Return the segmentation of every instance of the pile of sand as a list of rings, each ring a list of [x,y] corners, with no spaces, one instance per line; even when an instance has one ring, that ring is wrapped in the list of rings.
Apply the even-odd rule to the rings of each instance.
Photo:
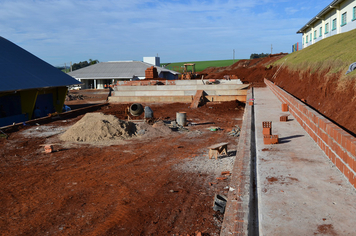
[[[133,123],[120,120],[113,115],[106,115],[102,113],[87,113],[85,116],[70,128],[62,135],[61,134],[60,139],[64,141],[87,142],[96,142],[118,140],[122,140],[130,138],[136,134],[136,125]]]

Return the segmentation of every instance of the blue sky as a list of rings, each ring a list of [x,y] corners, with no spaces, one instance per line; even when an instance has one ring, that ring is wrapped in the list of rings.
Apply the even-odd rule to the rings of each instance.
[[[232,59],[235,48],[235,59],[248,58],[253,53],[270,53],[273,43],[273,53],[286,52],[291,52],[292,43],[301,42],[301,34],[295,33],[325,7],[333,1],[329,0],[312,1],[302,0],[298,1],[280,0],[208,0],[204,1],[194,0],[124,0],[0,0],[0,36],[4,37],[49,63],[56,66],[72,61],[73,63],[90,59],[97,59],[101,61],[136,60],[141,61],[144,56],[161,56],[161,62],[173,62]]]

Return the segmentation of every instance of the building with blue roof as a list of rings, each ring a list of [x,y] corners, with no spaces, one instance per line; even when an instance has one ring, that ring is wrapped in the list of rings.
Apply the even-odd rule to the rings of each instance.
[[[22,48],[0,36],[0,127],[28,120],[34,118],[34,110],[39,109],[37,113],[43,116],[56,111],[61,112],[63,107],[68,88],[69,86],[81,83],[70,76],[44,61]]]

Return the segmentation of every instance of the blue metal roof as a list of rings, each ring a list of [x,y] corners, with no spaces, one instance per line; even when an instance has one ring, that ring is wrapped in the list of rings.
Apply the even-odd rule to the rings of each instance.
[[[30,53],[17,45],[2,37],[0,37],[0,92],[33,89],[54,87],[74,85],[81,83],[70,76]]]

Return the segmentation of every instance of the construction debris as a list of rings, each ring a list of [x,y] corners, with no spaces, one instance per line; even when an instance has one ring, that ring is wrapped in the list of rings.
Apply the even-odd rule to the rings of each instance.
[[[237,128],[232,129],[229,133],[228,131],[228,135],[235,137],[239,137],[241,132],[241,130],[239,126],[237,125],[234,126]]]
[[[214,199],[213,210],[215,211],[219,211],[223,214],[225,211],[226,204],[227,202],[227,198],[224,196],[216,194]]]

